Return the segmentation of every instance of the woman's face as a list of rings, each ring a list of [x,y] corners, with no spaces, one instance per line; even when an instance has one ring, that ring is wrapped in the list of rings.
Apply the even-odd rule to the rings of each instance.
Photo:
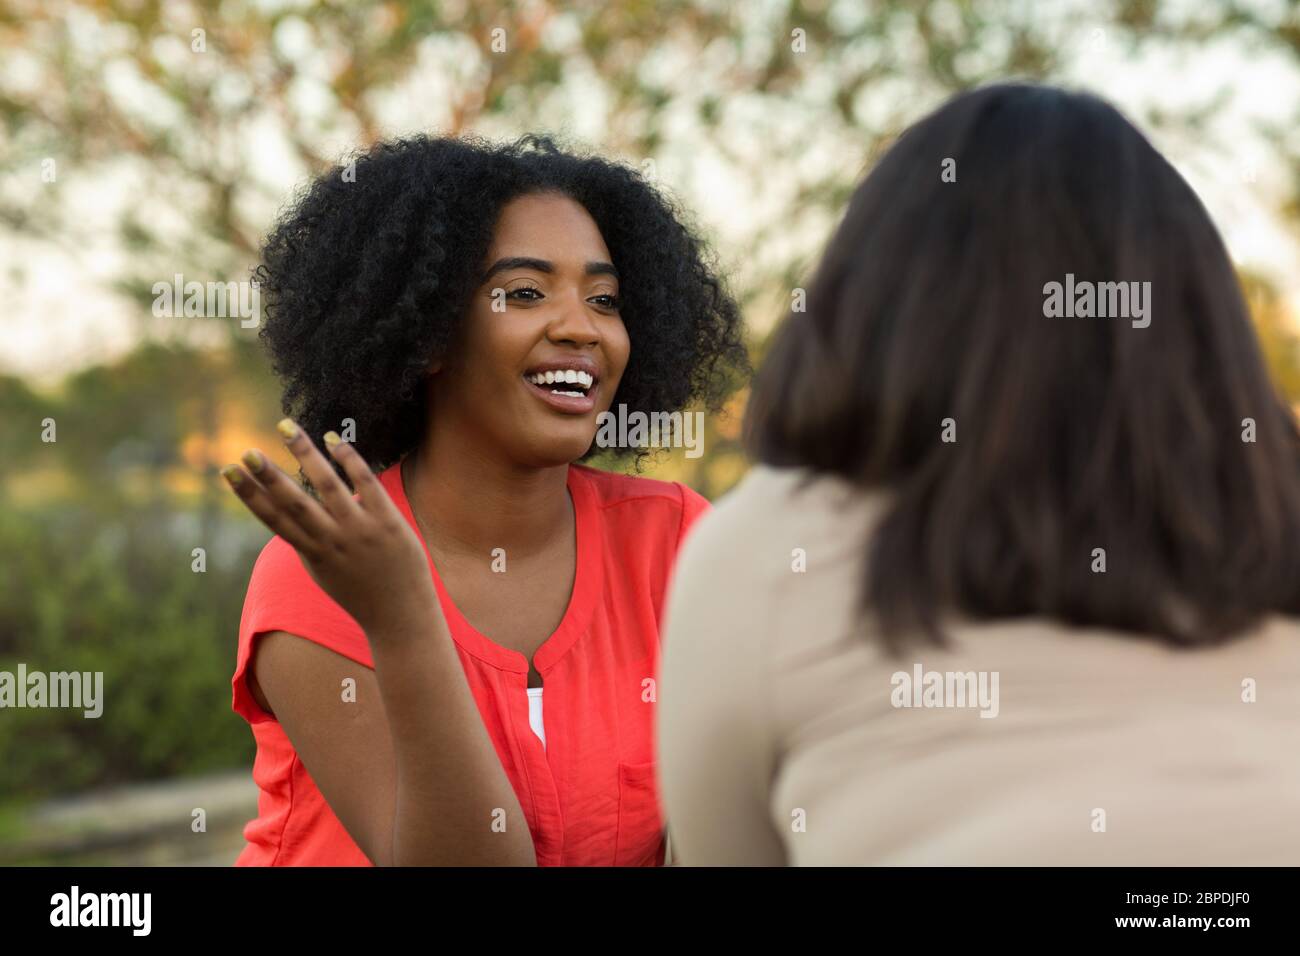
[[[631,345],[619,312],[619,281],[601,233],[584,206],[567,197],[550,193],[521,196],[504,205],[457,343],[432,380],[432,412],[439,426],[465,427],[473,442],[484,439],[518,464],[535,467],[565,464],[582,456],[592,444],[600,412],[608,410],[628,360]]]

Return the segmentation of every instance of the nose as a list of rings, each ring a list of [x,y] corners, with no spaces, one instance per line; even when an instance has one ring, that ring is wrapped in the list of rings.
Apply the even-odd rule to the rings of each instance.
[[[588,347],[598,345],[601,341],[601,333],[591,314],[588,305],[582,298],[580,292],[576,291],[566,299],[547,329],[547,337],[556,344],[567,344],[579,347]]]

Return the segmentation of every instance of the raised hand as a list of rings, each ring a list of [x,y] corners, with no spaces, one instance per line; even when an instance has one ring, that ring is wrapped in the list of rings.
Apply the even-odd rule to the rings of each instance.
[[[244,468],[232,463],[221,470],[237,496],[262,523],[294,547],[312,578],[371,635],[395,629],[438,604],[423,545],[360,454],[333,431],[324,436],[325,445],[358,491],[355,499],[310,438],[287,417],[276,426],[320,496],[319,502],[255,448],[243,454]]]

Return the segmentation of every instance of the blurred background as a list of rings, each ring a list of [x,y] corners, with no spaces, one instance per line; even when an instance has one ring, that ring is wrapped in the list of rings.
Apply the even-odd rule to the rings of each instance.
[[[0,670],[103,671],[104,716],[86,720],[80,710],[0,709],[0,863],[231,863],[255,806],[250,729],[229,709],[237,627],[251,563],[270,535],[225,491],[216,470],[252,444],[284,457],[273,431],[280,399],[255,333],[236,318],[156,317],[153,283],[247,281],[275,213],[310,176],[376,140],[423,131],[508,137],[545,130],[633,164],[692,212],[744,305],[756,362],[858,179],[901,130],[958,90],[1008,77],[1046,80],[1103,94],[1137,121],[1201,194],[1235,258],[1276,382],[1293,403],[1300,399],[1300,3],[1295,0],[1061,2],[928,0],[693,0],[365,2],[0,0],[0,628]],[[702,458],[662,452],[644,473],[684,481],[712,499],[735,483],[747,467],[737,445],[744,391],[724,416],[709,416]]]

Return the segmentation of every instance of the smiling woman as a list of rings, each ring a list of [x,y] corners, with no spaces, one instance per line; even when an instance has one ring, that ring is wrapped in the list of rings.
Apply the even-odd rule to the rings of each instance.
[[[630,335],[621,312],[620,281],[601,231],[583,206],[562,192],[526,193],[503,206],[486,258],[491,263],[470,305],[460,344],[473,361],[450,360],[434,380],[433,404],[446,413],[484,418],[496,441],[525,443],[517,452],[538,464],[552,461],[557,454],[567,462],[584,457],[593,445],[597,412],[607,408],[629,363]],[[499,361],[480,361],[490,354]]]
[[[746,369],[738,311],[697,240],[667,201],[629,169],[530,137],[506,146],[431,137],[381,145],[357,161],[355,179],[333,169],[313,184],[268,237],[259,276],[268,303],[263,335],[285,385],[283,435],[313,496],[254,449],[224,472],[239,498],[275,533],[253,569],[240,627],[233,700],[256,736],[260,815],[247,826],[243,865],[659,865],[666,852],[653,749],[654,696],[643,689],[658,673],[660,620],[668,579],[683,537],[708,503],[681,484],[608,474],[577,463],[594,452],[598,418],[615,401],[645,412],[674,412],[693,401],[721,404],[733,371]],[[340,442],[337,432],[350,418],[356,441]]]

